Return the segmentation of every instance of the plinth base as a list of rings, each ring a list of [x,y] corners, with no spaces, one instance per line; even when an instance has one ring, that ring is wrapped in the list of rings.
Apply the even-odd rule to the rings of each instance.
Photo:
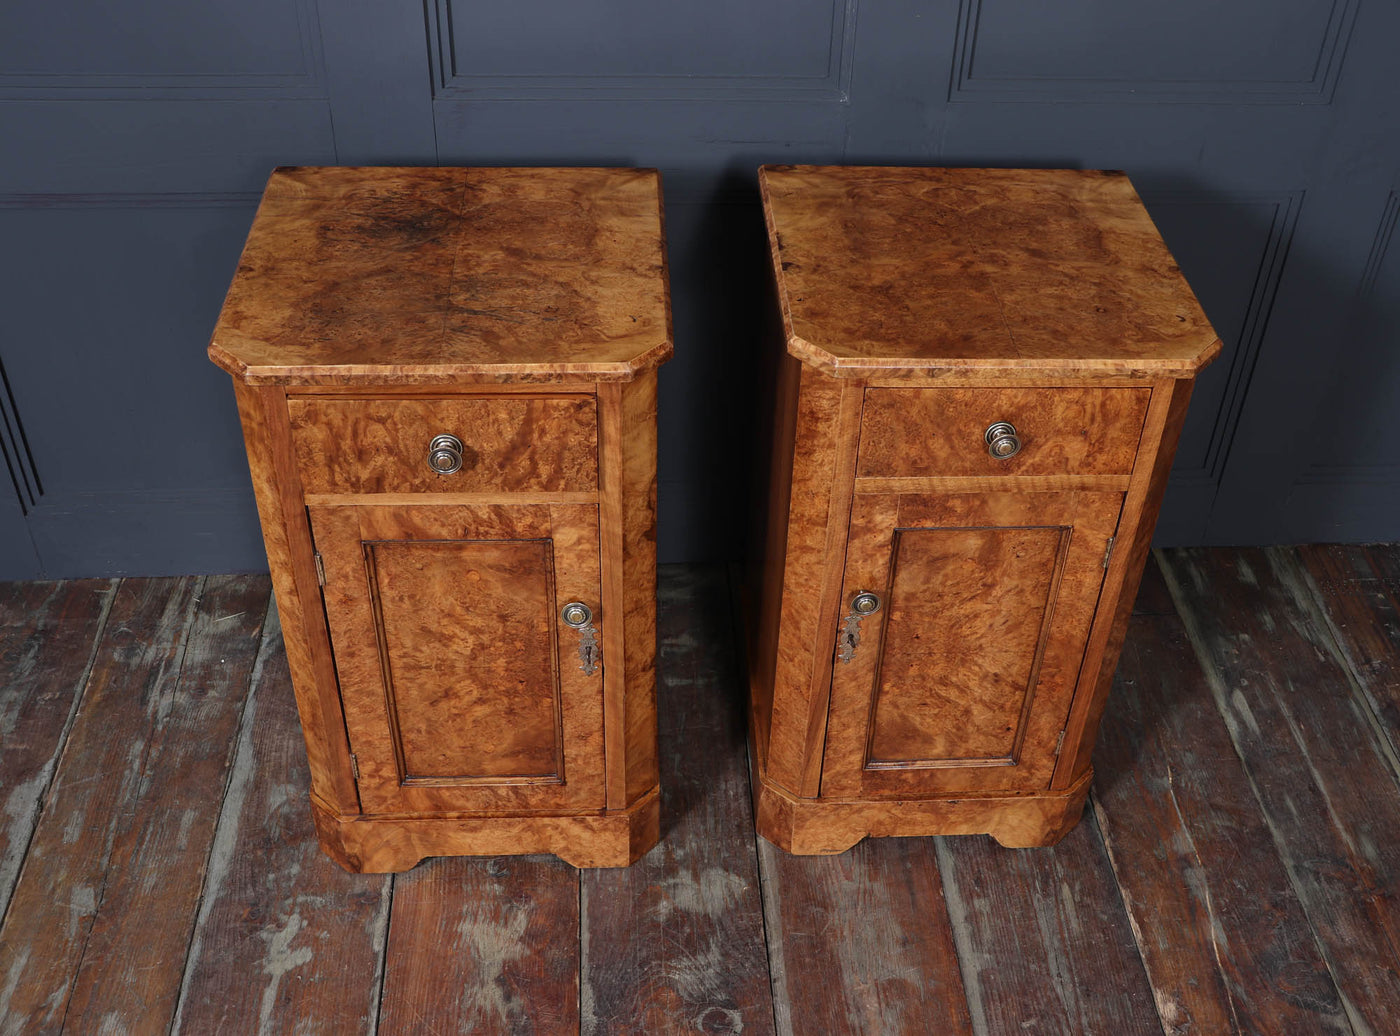
[[[832,800],[799,798],[769,783],[755,760],[752,776],[756,825],[761,836],[794,855],[827,855],[843,852],[867,837],[987,834],[1009,849],[1055,845],[1079,821],[1092,777],[1092,769],[1067,790],[1051,794],[890,800]]]
[[[545,815],[478,817],[340,817],[312,798],[312,809],[321,848],[346,870],[356,873],[382,873],[407,871],[425,858],[435,856],[484,856],[550,853],[579,868],[616,867],[631,865],[659,841],[660,790],[654,789],[626,810],[574,815]]]

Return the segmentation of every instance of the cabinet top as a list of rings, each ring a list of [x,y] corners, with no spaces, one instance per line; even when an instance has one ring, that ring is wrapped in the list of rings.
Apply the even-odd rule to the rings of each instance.
[[[650,169],[297,167],[276,169],[268,183],[209,347],[212,361],[249,384],[405,385],[479,381],[627,380],[670,357],[672,349],[659,174]]]
[[[1218,354],[1221,344],[1125,174],[1110,171],[766,166],[759,174],[789,353],[831,374],[855,376],[911,371],[1060,373],[1078,376],[1191,376]]]

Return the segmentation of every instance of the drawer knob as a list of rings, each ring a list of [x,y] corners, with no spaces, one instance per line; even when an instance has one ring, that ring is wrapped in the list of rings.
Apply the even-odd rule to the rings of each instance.
[[[463,443],[458,437],[448,434],[442,434],[435,437],[430,443],[427,461],[430,468],[436,473],[442,475],[452,474],[460,470],[463,464]]]
[[[1007,422],[996,422],[987,428],[984,436],[990,456],[996,459],[1005,459],[1013,456],[1020,451],[1022,444],[1017,434],[1014,426]]]

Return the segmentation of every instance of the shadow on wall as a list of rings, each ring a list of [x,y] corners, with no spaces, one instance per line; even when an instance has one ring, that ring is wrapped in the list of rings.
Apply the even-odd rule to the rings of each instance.
[[[661,368],[659,394],[659,498],[658,555],[662,562],[727,560],[742,557],[747,523],[747,480],[755,450],[766,449],[754,429],[759,401],[757,360],[762,344],[769,273],[768,250],[754,167],[728,170],[706,196],[666,196],[666,221],[673,304],[675,357]]]

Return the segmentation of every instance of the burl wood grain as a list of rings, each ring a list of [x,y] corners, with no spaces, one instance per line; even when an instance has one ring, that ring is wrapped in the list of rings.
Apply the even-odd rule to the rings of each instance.
[[[1055,764],[1058,736],[1068,714],[1104,573],[1102,555],[1118,521],[1121,494],[1008,492],[969,495],[907,496],[857,496],[852,512],[842,603],[867,589],[879,593],[888,605],[861,622],[861,641],[850,664],[835,661],[821,792],[823,798],[893,797],[1001,791],[1046,791]],[[879,748],[893,755],[887,762],[871,757]],[[900,564],[910,565],[908,577],[901,581]]]
[[[591,491],[597,486],[596,404],[592,395],[569,397],[506,397],[431,399],[359,399],[289,398],[288,407],[299,471],[305,492],[362,494],[392,492],[469,493],[511,491]],[[455,435],[464,445],[461,470],[447,476],[433,471],[426,462],[430,443],[439,434]]]
[[[895,533],[893,575],[886,597],[886,617],[866,766],[952,765],[966,761],[1014,763],[1036,677],[1068,531],[1060,526],[999,529],[906,529]]]
[[[272,174],[211,342],[210,358],[249,384],[447,384],[467,376],[499,380],[627,380],[671,355],[670,324],[658,173],[642,169],[305,168],[280,168]]]
[[[405,782],[462,781],[477,778],[563,778],[557,693],[552,550],[548,540],[438,542],[373,542],[365,546],[381,641],[390,712]]]
[[[603,649],[612,664],[604,667],[607,744],[607,798],[609,809],[624,808],[652,791],[658,783],[656,692],[657,377],[649,370],[627,384],[605,383],[599,384],[600,456],[600,536],[602,575]]]
[[[570,813],[559,810],[533,814],[499,811],[494,815],[334,816],[313,800],[313,815],[322,849],[348,871],[363,873],[397,872],[407,870],[429,856],[474,856],[554,854],[577,868],[620,867],[633,863],[656,844],[660,835],[659,792],[655,790],[625,809]]]
[[[310,769],[310,795],[335,812],[356,812],[359,806],[324,610],[313,559],[314,552],[303,495],[294,457],[285,395],[278,389],[247,386],[234,379],[233,386],[241,420],[250,472]]]
[[[1052,784],[1060,789],[1080,780],[1090,768],[1093,747],[1150,547],[1194,383],[1189,378],[1154,383],[1132,479],[1124,501],[1115,547],[1110,559],[1072,709],[1066,723],[1063,749]]]
[[[842,558],[845,552],[861,406],[861,391],[802,366],[794,420],[789,510],[771,510],[770,521],[787,521],[786,550],[782,568],[770,568],[769,578],[781,578],[781,591],[764,597],[779,608],[775,663],[771,679],[771,714],[758,725],[769,729],[768,743],[757,748],[772,781],[798,794],[815,796],[819,791],[831,677],[830,665],[841,597]],[[770,698],[766,686],[759,700]]]
[[[1126,475],[1131,473],[1151,389],[1106,389],[1083,387],[1059,387],[1052,389],[1027,388],[867,389],[865,396],[857,477],[984,476]],[[1004,460],[990,456],[984,433],[995,422],[1011,422],[1022,445],[1018,453]]]
[[[795,797],[769,781],[755,768],[754,777],[756,825],[760,835],[794,855],[826,855],[843,852],[867,837],[909,837],[939,835],[988,834],[1008,849],[1054,845],[1079,822],[1089,788],[1089,775],[1067,790],[1033,794],[959,793],[955,797],[861,798],[848,799]]]
[[[1125,175],[1098,171],[766,166],[759,172],[789,350],[806,362],[837,375],[872,373],[886,369],[1066,371],[1187,377],[1217,354],[1221,345]]]
[[[326,573],[325,597],[350,742],[357,756],[361,801],[367,813],[443,813],[603,807],[603,680],[610,657],[590,676],[579,669],[578,634],[556,618],[565,603],[578,599],[593,609],[600,632],[597,507],[585,505],[310,508],[311,519]]]

